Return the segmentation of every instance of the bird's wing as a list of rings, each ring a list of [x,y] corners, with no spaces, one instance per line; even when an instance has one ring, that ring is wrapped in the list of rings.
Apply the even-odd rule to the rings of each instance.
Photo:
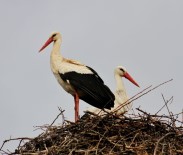
[[[88,66],[85,66],[90,70],[91,70],[96,77],[100,82],[104,84],[104,82],[103,81],[95,70]]]
[[[78,92],[81,99],[94,106],[100,108],[105,108],[109,109],[114,106],[114,99],[115,99],[114,95],[110,90],[104,83],[97,73],[97,72],[90,68],[91,67],[83,66],[85,67],[89,70],[91,71],[87,73],[80,73],[73,70],[73,71],[66,72],[63,74],[64,73],[59,73],[62,79],[67,82],[71,84],[74,89]]]

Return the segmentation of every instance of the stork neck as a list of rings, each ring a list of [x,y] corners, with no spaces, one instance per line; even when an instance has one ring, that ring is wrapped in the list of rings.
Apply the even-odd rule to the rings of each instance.
[[[54,42],[51,54],[51,56],[58,56],[62,57],[61,52],[60,54],[61,40],[59,39]]]
[[[126,91],[122,78],[119,74],[115,74],[116,84],[116,92],[121,91],[119,92],[123,93],[124,96],[127,96]]]

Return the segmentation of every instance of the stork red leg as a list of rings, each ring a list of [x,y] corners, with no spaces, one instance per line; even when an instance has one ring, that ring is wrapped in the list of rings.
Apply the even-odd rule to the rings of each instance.
[[[75,104],[75,122],[78,121],[79,117],[79,97],[77,93],[76,92],[74,96]]]

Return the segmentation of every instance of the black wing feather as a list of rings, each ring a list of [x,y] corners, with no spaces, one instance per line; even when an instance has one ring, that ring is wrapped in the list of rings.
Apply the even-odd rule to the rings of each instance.
[[[102,109],[104,108],[109,109],[112,107],[114,107],[114,102],[115,98],[113,93],[110,90],[104,83],[103,81],[95,71],[89,67],[88,68],[95,74],[83,74],[75,72],[70,72],[63,74],[59,73],[61,77],[64,81],[69,80],[70,83],[77,92],[79,95],[80,99],[81,99],[90,104],[98,108]]]

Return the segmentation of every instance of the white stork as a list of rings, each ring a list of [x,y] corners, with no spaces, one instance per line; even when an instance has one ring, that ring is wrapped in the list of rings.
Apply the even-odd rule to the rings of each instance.
[[[118,115],[122,114],[126,112],[131,109],[132,103],[130,102],[129,104],[128,102],[126,103],[125,102],[129,99],[127,94],[126,91],[122,78],[124,77],[130,81],[131,82],[138,87],[140,87],[139,86],[136,81],[132,78],[125,68],[121,66],[117,66],[114,71],[114,75],[116,82],[116,90],[114,94],[115,94],[115,100],[114,102],[115,104],[113,108],[110,109],[112,110],[107,110],[107,112],[113,112]],[[100,116],[104,114],[106,112],[101,111],[101,109],[100,109],[93,107],[86,110],[92,112]],[[124,102],[126,104],[123,106]]]
[[[95,107],[102,109],[107,108],[105,109],[110,109],[115,106],[114,105],[115,96],[105,84],[96,71],[89,67],[83,64],[78,61],[73,60],[64,58],[61,54],[60,51],[62,40],[61,34],[58,32],[53,32],[49,38],[39,51],[41,52],[44,48],[46,48],[49,44],[53,42],[53,46],[50,57],[51,69],[54,75],[59,83],[63,88],[64,90],[74,96],[75,106],[75,120],[76,122],[79,118],[79,99],[80,99],[86,102]]]

